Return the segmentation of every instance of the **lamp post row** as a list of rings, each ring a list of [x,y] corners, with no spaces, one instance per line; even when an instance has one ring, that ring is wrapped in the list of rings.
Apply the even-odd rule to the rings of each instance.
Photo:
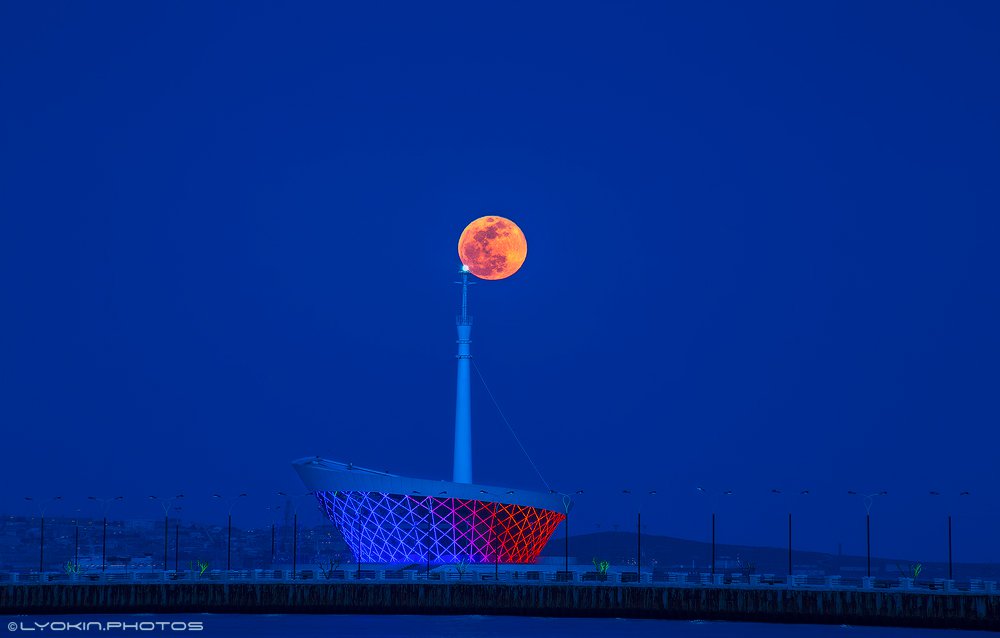
[[[24,500],[35,505],[39,515],[39,572],[44,572],[45,530],[45,514],[49,506],[56,502],[64,500],[62,496],[55,496],[47,499],[25,496]],[[115,503],[125,500],[124,496],[105,497],[90,496],[86,498],[100,505],[102,517],[102,548],[101,571],[105,573],[107,566],[107,540],[108,514],[111,506]],[[164,511],[164,540],[163,569],[167,570],[169,550],[169,512],[173,503],[184,498],[184,493],[169,497],[150,495],[147,499],[157,502]],[[221,494],[213,494],[211,498],[223,500],[228,503],[227,518],[227,570],[231,570],[232,530],[232,510],[238,500],[248,496],[245,492],[226,500]],[[179,523],[175,523],[174,571],[179,568]],[[79,565],[79,521],[75,523],[74,564]],[[293,566],[296,562],[297,544],[297,510],[293,534]],[[271,550],[272,562],[275,557],[275,523],[271,523]],[[277,496],[290,497],[286,492],[277,492]],[[312,495],[311,491],[302,495],[296,494],[291,496]],[[268,506],[268,510],[281,508]],[[174,510],[180,511],[181,507],[173,507]]]
[[[847,495],[861,496],[866,510],[866,574],[871,577],[871,511],[875,498],[888,495],[887,491],[863,494],[849,489]],[[45,512],[52,503],[63,500],[61,495],[46,499],[24,498],[37,506],[40,518],[39,571],[44,571],[44,550]],[[110,506],[115,502],[124,500],[123,496],[102,498],[88,495],[89,500],[100,503],[102,510],[102,572],[106,570],[107,558],[107,516]],[[168,566],[169,532],[169,509],[174,502],[185,497],[182,493],[171,497],[148,496],[150,500],[158,501],[164,512],[164,571]],[[242,493],[227,500],[221,494],[213,494],[211,498],[228,501],[227,522],[227,570],[231,570],[232,528],[232,510],[239,499],[247,497],[247,493]],[[644,498],[656,495],[656,489],[638,495],[636,533],[636,578],[641,579],[641,511]],[[558,493],[562,495],[565,513],[564,570],[568,572],[569,544],[569,511],[572,500],[571,494]],[[953,552],[952,513],[947,515],[948,563],[949,580],[953,578]],[[713,502],[713,511],[711,517],[711,574],[716,574],[716,515]],[[793,536],[792,513],[788,512],[788,575],[793,573]],[[297,504],[293,516],[293,547],[292,552],[293,574],[297,566]],[[175,527],[175,551],[174,570],[179,568],[179,522]],[[75,530],[75,562],[79,563],[79,524]],[[271,523],[271,554],[273,562],[275,555],[275,523]],[[709,496],[713,494],[701,487],[696,487],[699,493]],[[733,490],[726,490],[720,493],[724,496],[734,495]],[[278,496],[292,498],[286,492],[277,492]],[[810,495],[810,490],[800,490],[799,495]],[[929,491],[930,496],[941,496],[939,491]],[[970,491],[961,491],[958,496],[970,496]],[[626,489],[621,491],[625,495],[634,495],[631,490]],[[781,495],[782,491],[778,489],[771,489],[772,494]],[[584,490],[577,490],[574,495],[584,494]],[[311,496],[311,492],[294,496]],[[359,555],[358,568],[360,572],[361,564]],[[549,492],[555,494],[555,489]]]
[[[853,490],[847,490],[848,495],[863,497],[866,510],[866,574],[871,577],[871,508],[876,497],[889,495],[887,491],[883,491],[867,494],[861,494]],[[789,511],[787,521],[787,567],[789,576],[793,574],[793,523],[792,512]],[[947,517],[948,561],[948,576],[951,580],[954,574],[953,563],[953,549],[952,516],[949,512]],[[711,516],[711,574],[716,574],[716,527],[717,517],[713,504],[713,510]],[[641,506],[637,510],[637,576],[639,571],[639,564],[641,560]],[[711,496],[715,494],[700,486],[695,488],[700,494]],[[734,495],[734,490],[726,490],[721,492],[721,496],[730,496]],[[799,492],[800,497],[810,495],[810,490],[806,489]],[[958,496],[962,497],[971,495],[970,491],[961,491]],[[771,493],[778,495],[782,494],[782,490],[772,488]],[[939,491],[930,491],[930,496],[941,496]],[[621,492],[628,495],[632,494],[631,490],[626,489]],[[656,490],[648,491],[649,496],[656,495]]]

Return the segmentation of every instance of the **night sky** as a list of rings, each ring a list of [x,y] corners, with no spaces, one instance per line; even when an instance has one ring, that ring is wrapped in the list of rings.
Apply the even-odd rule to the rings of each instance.
[[[477,284],[471,291],[474,359],[546,480],[561,491],[581,490],[573,532],[634,528],[635,503],[620,492],[658,490],[642,507],[649,532],[707,540],[709,511],[719,511],[719,542],[782,545],[787,508],[796,512],[803,549],[864,552],[864,493],[888,490],[872,507],[874,553],[927,561],[945,559],[945,514],[955,514],[956,560],[1000,560],[997,457],[1000,416],[1000,257],[1000,4],[985,2],[669,3],[148,3],[6,2],[0,5],[0,512],[32,513],[23,496],[64,496],[47,514],[100,513],[87,495],[126,495],[116,515],[155,518],[162,512],[147,496],[185,493],[184,517],[225,517],[210,493],[251,495],[233,512],[245,524],[264,522],[277,490],[304,491],[289,462],[318,455],[411,476],[450,479],[454,413],[457,238],[468,221],[491,212],[512,218],[528,236],[528,260],[513,278]],[[539,490],[542,484],[478,383],[473,388],[475,480]]]

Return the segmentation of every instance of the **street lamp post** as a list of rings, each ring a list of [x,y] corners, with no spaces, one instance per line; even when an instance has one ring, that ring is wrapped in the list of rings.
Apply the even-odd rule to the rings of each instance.
[[[787,558],[788,562],[788,576],[792,576],[793,572],[793,553],[792,516],[791,507],[789,504],[788,519],[788,526],[787,530],[788,534]],[[772,494],[780,495],[782,491],[778,489],[771,489]],[[810,490],[801,490],[799,494],[804,496],[809,494]]]
[[[184,498],[184,494],[178,494],[173,497],[158,497],[153,495],[149,496],[149,499],[157,502],[161,507],[164,513],[164,543],[163,566],[163,571],[168,571],[169,521],[169,510],[173,502],[179,499]],[[176,570],[176,559],[175,561],[175,572]]]
[[[573,504],[572,495],[565,493],[558,493],[561,497],[565,515],[564,524],[564,573],[568,579],[569,568],[568,570],[569,543],[569,512]],[[584,493],[583,489],[575,491],[574,495],[579,495]],[[550,489],[549,494],[556,494],[556,491]]]
[[[948,540],[949,572],[949,580],[953,579],[952,547],[952,517],[949,513],[948,522]],[[961,491],[958,498],[965,497],[972,495],[969,491]]]
[[[500,548],[497,542],[498,538],[496,533],[491,533],[490,540],[491,548],[494,558],[494,565],[495,571],[494,578],[494,582],[499,581],[499,562]],[[498,503],[494,502],[492,514],[493,520],[496,521],[498,513]]]
[[[287,493],[280,491],[276,494],[287,499],[292,503],[293,509],[293,527],[292,550],[292,580],[296,579],[297,561],[297,545],[298,529],[297,514],[298,504],[296,499],[305,496],[314,496],[314,492],[307,492],[291,496]],[[360,580],[360,551],[358,557],[358,577]]]
[[[875,497],[880,496],[885,496],[889,492],[884,491],[863,495],[855,491],[848,491],[848,495],[862,496],[866,512],[866,543],[867,565],[867,576],[871,578],[871,529],[870,522],[871,518],[870,513]]]
[[[39,573],[44,573],[44,548],[45,526],[45,511],[53,502],[62,500],[62,496],[56,496],[48,499],[40,501],[32,497],[24,497],[25,500],[30,502],[35,505],[40,517],[40,532],[39,555]]]
[[[713,511],[711,515],[711,574],[715,576],[716,560],[716,513]]]
[[[179,521],[175,521],[175,572],[179,571],[178,570],[179,564]]]
[[[106,572],[107,537],[107,516],[110,506],[113,502],[125,500],[123,496],[110,497],[104,498],[93,496],[88,496],[88,499],[96,502],[100,504],[102,509],[103,523],[102,550],[102,572]]]
[[[270,516],[271,520],[271,543],[270,547],[271,551],[270,555],[271,557],[271,566],[273,567],[276,556],[276,531],[275,514]],[[269,511],[275,512],[281,509],[281,505],[270,505],[265,508]]]
[[[569,539],[569,499],[567,496],[563,496],[563,504],[565,512],[564,543],[564,572],[568,572]]]
[[[641,511],[644,498],[654,496],[657,494],[656,490],[650,490],[644,495],[641,494],[637,495],[637,534],[636,538],[637,542],[636,555],[636,582],[641,582]],[[632,495],[631,490],[626,489],[621,492],[626,495]]]
[[[952,515],[950,511],[947,517],[947,532],[948,554],[948,579],[953,580],[953,561],[952,528]],[[961,491],[959,494],[959,498],[971,495],[970,491]],[[931,491],[930,496],[941,496],[940,492],[935,491]]]
[[[490,546],[489,550],[493,552],[495,572],[495,581],[498,580],[499,568],[498,570],[499,560],[499,549],[496,544],[496,535],[492,534],[490,537]],[[492,512],[493,520],[496,520],[498,508],[498,504],[495,500],[493,503]],[[480,494],[491,494],[486,490],[480,489]],[[513,490],[507,492],[508,495],[513,494]],[[483,556],[484,560],[488,557],[488,553]],[[415,495],[420,493],[414,490]],[[551,489],[549,493],[553,493]]]
[[[716,525],[715,498],[715,492],[710,493],[704,488],[699,486],[695,489],[701,494],[709,497],[712,508],[711,519],[711,574],[714,576],[716,572]],[[734,494],[733,490],[726,490],[721,494],[728,497]]]
[[[73,562],[74,568],[79,568],[79,538],[80,516],[80,510],[78,507],[75,511],[76,514],[73,519],[74,531],[74,543]]]
[[[232,516],[231,512],[237,501],[241,498],[247,497],[247,493],[240,493],[239,495],[228,500],[227,523],[228,532],[227,533],[227,571],[231,571],[231,552],[232,530]],[[219,494],[213,494],[212,497],[221,500],[226,500]]]

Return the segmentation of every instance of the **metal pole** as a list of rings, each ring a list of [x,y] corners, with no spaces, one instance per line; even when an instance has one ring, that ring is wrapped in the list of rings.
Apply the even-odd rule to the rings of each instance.
[[[45,519],[43,514],[40,519],[40,552],[39,573],[42,573],[44,570],[44,527]]]
[[[271,530],[271,558],[272,568],[275,558],[275,525],[272,521]]]
[[[637,579],[636,583],[641,581],[641,512],[637,512]]]
[[[167,572],[168,566],[168,539],[169,535],[168,522],[168,515],[165,514],[164,525],[164,551],[163,570]]]
[[[292,576],[293,580],[296,578],[297,562],[297,512],[295,512],[293,520],[293,543],[292,560],[293,572]]]
[[[174,571],[177,572],[179,565],[179,522],[175,522],[175,567]]]
[[[713,511],[712,516],[712,530],[711,539],[712,543],[711,548],[711,572],[713,576],[715,575],[716,553],[716,515]]]
[[[103,520],[103,529],[102,552],[102,572],[106,572],[106,559],[107,537],[107,520],[106,515]]]
[[[792,552],[792,515],[790,512],[788,515],[788,575],[791,576],[793,571]]]
[[[866,535],[867,557],[867,575],[870,579],[871,575],[871,554],[870,531],[870,514],[866,514]]]
[[[360,518],[358,520],[358,536],[357,543],[358,547],[357,552],[357,579],[360,580],[361,576],[361,554],[362,532],[362,528]]]
[[[952,548],[952,517],[950,514],[948,517],[948,546],[949,580],[953,579],[953,571]]]
[[[227,552],[227,571],[231,569],[231,548],[232,526],[232,519],[231,512],[228,516],[228,529]]]
[[[77,522],[75,529],[75,548],[74,557],[75,567],[79,567],[79,526]]]
[[[456,402],[453,480],[457,483],[472,483],[472,427],[471,404],[471,339],[472,319],[467,313],[468,272],[463,272],[462,289],[462,315],[456,320],[457,336],[457,353]]]
[[[568,512],[567,510],[565,521],[565,541],[564,564],[564,571],[568,572],[568,559],[569,537],[568,529],[569,523]]]
[[[429,499],[428,501],[428,510],[430,521],[428,526],[427,547],[427,576],[429,580],[429,572],[430,554],[432,547],[433,540],[436,536],[435,532],[437,531],[436,524],[434,517],[434,508]],[[437,558],[440,559],[440,554]]]
[[[495,569],[495,582],[499,580],[498,568],[500,548],[498,546],[498,537],[496,533],[493,533],[491,537],[491,544],[493,545]],[[493,524],[495,525],[497,518],[498,503],[494,503],[493,510]],[[566,522],[567,524],[567,563],[568,561],[568,510],[567,512]]]

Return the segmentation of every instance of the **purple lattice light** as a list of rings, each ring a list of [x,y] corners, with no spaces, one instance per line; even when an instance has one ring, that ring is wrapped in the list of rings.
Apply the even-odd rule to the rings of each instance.
[[[417,562],[450,563],[465,561],[472,563],[533,563],[556,528],[566,518],[563,513],[527,506],[466,499],[403,495],[361,491],[341,492],[317,491],[316,495],[322,508],[341,533],[354,554],[366,563],[413,563]]]

